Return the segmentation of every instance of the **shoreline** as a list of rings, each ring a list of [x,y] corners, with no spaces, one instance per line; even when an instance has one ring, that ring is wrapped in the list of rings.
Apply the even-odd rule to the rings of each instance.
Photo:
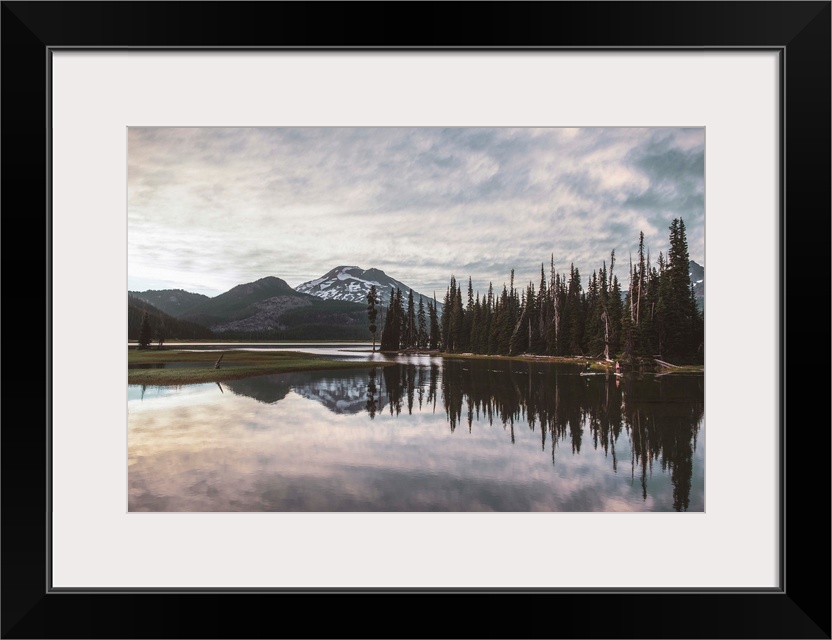
[[[220,368],[213,368],[218,359],[216,351],[207,352],[181,351],[155,348],[143,350],[133,349],[128,350],[128,385],[167,386],[219,382],[280,373],[352,369],[364,369],[387,366],[396,363],[383,361],[378,362],[323,359],[310,354],[296,351],[272,352],[241,351],[229,350],[222,352]],[[169,368],[165,366],[174,364],[184,365]]]
[[[581,365],[585,366],[589,363],[591,371],[614,372],[615,360],[608,361],[586,356],[556,356],[525,354],[510,356],[495,354],[454,353],[442,352],[434,350],[416,351],[381,351],[388,355],[426,355],[450,359],[489,360],[552,363]],[[639,364],[643,367],[652,367],[657,372],[666,373],[704,373],[704,365],[674,365],[652,358],[641,358]],[[635,369],[623,359],[618,359],[622,364],[622,373],[645,372],[641,368]]]
[[[154,347],[146,349],[128,348],[128,384],[155,386],[174,386],[225,381],[281,373],[312,371],[373,368],[394,365],[396,361],[330,360],[299,350],[287,351],[223,350],[219,368],[214,368],[219,350],[203,351],[181,351],[174,343],[160,348]],[[511,361],[568,364],[587,367],[592,372],[614,373],[615,362],[590,358],[585,356],[552,356],[521,354],[513,356],[431,351],[406,351],[376,351],[388,355],[420,355],[438,357],[445,359]],[[655,373],[663,375],[698,373],[704,375],[704,365],[675,365],[651,358],[640,359],[637,368],[625,363],[620,373]]]

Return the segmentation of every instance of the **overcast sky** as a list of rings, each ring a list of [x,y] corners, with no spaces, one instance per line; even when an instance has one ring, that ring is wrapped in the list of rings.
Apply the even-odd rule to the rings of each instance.
[[[571,262],[581,270],[583,282],[616,249],[616,271],[625,286],[629,251],[635,252],[641,230],[653,261],[668,248],[668,228],[674,216],[684,218],[691,258],[704,266],[704,129],[565,128],[130,128],[128,134],[128,287],[132,290],[179,288],[214,296],[236,285],[268,276],[278,276],[294,287],[341,265],[378,268],[421,293],[442,297],[451,274],[484,293],[490,280],[500,289],[514,267],[516,284],[539,283],[541,261],[548,267],[552,253],[557,271],[568,271]]]

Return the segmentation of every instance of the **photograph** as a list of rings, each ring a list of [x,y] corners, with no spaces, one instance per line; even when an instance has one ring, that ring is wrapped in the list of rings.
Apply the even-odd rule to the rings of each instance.
[[[127,134],[127,511],[131,512],[705,512],[705,127],[127,127]]]
[[[587,2],[453,5],[425,4],[407,13],[359,3],[326,8],[306,3],[4,2],[2,6],[4,195],[6,338],[2,581],[0,638],[330,637],[392,635],[382,624],[340,616],[381,595],[393,619],[408,620],[407,635],[437,637],[437,616],[414,616],[412,603],[428,595],[544,602],[570,614],[465,622],[473,636],[608,638],[832,638],[829,579],[830,430],[817,428],[817,395],[804,379],[818,353],[811,311],[795,321],[801,287],[829,265],[832,2]],[[335,614],[287,633],[273,615],[284,605],[314,598]]]

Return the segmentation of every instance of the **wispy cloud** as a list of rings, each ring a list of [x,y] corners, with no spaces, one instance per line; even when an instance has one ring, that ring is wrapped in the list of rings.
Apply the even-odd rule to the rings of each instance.
[[[500,287],[514,267],[518,282],[538,281],[541,261],[548,264],[551,254],[560,270],[573,263],[587,276],[614,248],[620,257],[634,248],[641,230],[653,256],[667,249],[669,224],[674,217],[684,217],[692,259],[704,262],[704,129],[310,128],[130,128],[128,152],[128,266],[131,289],[179,287],[214,295],[237,284],[269,275],[279,276],[294,286],[341,264],[380,268],[420,291],[444,290],[450,275],[473,278],[474,286],[484,292],[490,280]]]

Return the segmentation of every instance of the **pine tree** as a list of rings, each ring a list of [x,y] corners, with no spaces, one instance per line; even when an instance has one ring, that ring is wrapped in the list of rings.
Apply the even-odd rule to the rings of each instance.
[[[378,312],[376,306],[379,302],[378,295],[375,285],[371,285],[367,298],[367,309],[369,325],[369,330],[373,337],[373,341],[372,352],[375,353],[375,347],[377,327],[376,322]]]
[[[426,317],[423,299],[420,294],[417,314],[418,324],[417,347],[421,350],[427,347],[427,338]]]
[[[567,302],[564,317],[568,334],[569,343],[567,355],[582,355],[584,351],[583,344],[583,333],[585,313],[584,308],[585,300],[582,289],[579,270],[571,264],[570,271],[570,277],[567,294]]]
[[[138,339],[138,344],[140,349],[144,349],[148,347],[151,341],[151,329],[148,311],[144,310],[142,317]]]
[[[467,298],[467,302],[463,316],[463,324],[461,329],[460,342],[460,350],[465,352],[472,351],[472,345],[470,340],[473,317],[474,297],[471,277],[469,275]]]
[[[429,347],[432,351],[438,349],[441,343],[440,327],[438,317],[437,303],[434,292],[434,299],[432,305],[429,300],[430,337],[429,340]]]
[[[167,333],[165,324],[164,319],[161,313],[159,315],[159,322],[156,333],[157,335],[158,348],[161,349],[162,348],[167,337]]]
[[[388,304],[383,326],[380,343],[380,349],[383,351],[391,351],[398,348],[397,340],[393,326],[394,315],[395,315],[393,303],[394,294],[391,290],[391,295]]]
[[[513,328],[513,324],[511,316],[511,309],[509,293],[504,283],[503,290],[499,299],[497,311],[495,315],[495,324],[496,324],[494,353],[502,355],[508,355],[509,353],[511,335]]]
[[[481,353],[480,346],[480,337],[482,329],[482,315],[479,292],[477,292],[476,299],[468,316],[470,319],[470,331],[468,337],[469,350],[473,353]]]
[[[442,351],[448,351],[449,333],[450,319],[451,315],[453,298],[456,292],[456,285],[454,276],[452,274],[450,281],[450,285],[446,291],[446,294],[443,300],[443,311],[441,319],[441,325]]]
[[[538,328],[537,333],[538,339],[533,353],[538,354],[544,354],[546,351],[546,339],[551,319],[550,314],[549,298],[543,263],[541,263],[541,278],[536,305],[538,316]]]
[[[408,348],[414,347],[418,333],[418,327],[416,324],[416,316],[412,289],[410,289],[408,297],[407,314],[407,325],[406,342],[405,347]]]
[[[403,304],[403,295],[401,290],[397,288],[396,292],[395,309],[398,325],[396,329],[398,333],[398,348],[403,348],[406,337],[405,334],[407,327],[407,319],[405,315]]]
[[[566,350],[564,346],[566,341],[561,339],[563,334],[564,318],[564,308],[566,305],[566,293],[564,281],[560,274],[554,272],[552,282],[551,291],[553,315],[549,330],[547,334],[547,353],[550,355],[563,355]]]
[[[402,318],[403,314],[402,307],[402,295],[400,290],[397,288],[395,292],[391,291],[390,297],[381,340],[381,351],[394,351],[399,349],[401,345],[401,340]]]
[[[463,330],[464,314],[462,303],[461,289],[459,286],[453,299],[449,327],[448,351],[453,352],[460,352],[462,345],[461,339]]]
[[[668,305],[665,311],[664,326],[666,337],[664,357],[673,363],[684,363],[693,361],[698,350],[696,326],[698,314],[693,296],[689,270],[690,264],[684,221],[680,218],[675,218],[670,225],[670,246],[666,270],[668,274]]]

